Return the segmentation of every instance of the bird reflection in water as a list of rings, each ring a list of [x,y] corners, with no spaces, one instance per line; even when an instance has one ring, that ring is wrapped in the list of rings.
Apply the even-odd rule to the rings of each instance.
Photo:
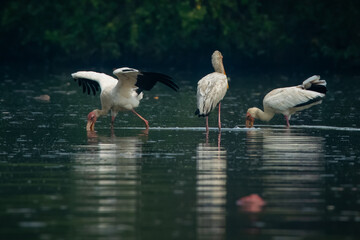
[[[218,134],[218,145],[213,145],[208,142],[208,138],[206,139],[206,143],[199,143],[197,149],[197,226],[197,230],[198,238],[203,239],[203,238],[210,239],[224,239],[226,230],[226,183],[227,179],[226,170],[227,166],[226,157],[226,150],[220,146],[221,133]]]
[[[247,131],[246,146],[246,153],[249,164],[249,172],[253,172],[253,177],[257,179],[260,185],[254,186],[258,189],[262,189],[259,194],[263,197],[267,204],[264,213],[274,229],[286,224],[293,223],[299,226],[305,222],[312,223],[321,221],[322,212],[325,206],[324,192],[322,175],[325,173],[324,160],[324,138],[317,136],[312,136],[308,135],[301,130],[287,129],[262,129],[262,130]],[[288,229],[290,235],[293,229]]]
[[[97,143],[99,140],[98,136],[97,131],[86,131],[87,133],[88,142],[89,144],[93,143]],[[139,136],[143,136],[147,137],[149,133],[149,129],[147,128],[148,129],[141,130],[141,133],[137,135]],[[112,139],[116,139],[115,133],[113,128],[111,128],[111,137]]]
[[[136,236],[136,221],[138,200],[140,193],[137,186],[140,184],[140,179],[142,151],[142,146],[144,142],[144,137],[143,132],[136,136],[122,137],[116,137],[114,134],[109,137],[92,132],[88,137],[89,145],[78,146],[83,151],[77,151],[75,158],[74,168],[73,172],[74,176],[74,183],[77,197],[74,200],[74,209],[77,222],[83,222],[82,227],[77,228],[78,234],[82,236],[87,236],[91,238],[98,236],[105,237],[126,232],[127,236]]]
[[[220,152],[221,138],[221,131],[219,131],[218,134],[218,141],[217,143],[218,149]],[[209,131],[206,131],[205,136],[206,144],[208,144],[209,140]]]

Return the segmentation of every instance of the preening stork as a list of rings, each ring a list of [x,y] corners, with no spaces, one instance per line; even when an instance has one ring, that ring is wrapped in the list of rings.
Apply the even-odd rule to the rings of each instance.
[[[286,120],[287,127],[290,127],[289,121],[293,113],[306,109],[307,109],[315,105],[320,104],[325,96],[327,91],[326,84],[326,80],[320,80],[320,76],[315,75],[303,81],[302,85],[275,89],[270,92],[264,97],[263,102],[264,111],[261,110],[255,107],[248,109],[246,116],[246,127],[252,127],[255,119],[259,119],[263,121],[270,121],[276,113],[280,113],[284,115]]]
[[[81,71],[71,74],[75,81],[78,81],[79,86],[82,86],[84,94],[86,91],[90,96],[91,92],[95,95],[97,91],[100,91],[100,97],[102,109],[96,109],[88,114],[88,121],[86,127],[87,131],[94,131],[95,124],[99,116],[106,115],[111,110],[111,127],[113,128],[115,118],[119,111],[124,111],[129,110],[136,114],[139,118],[143,120],[147,130],[149,127],[148,121],[137,113],[134,109],[139,106],[140,101],[143,97],[143,90],[151,90],[156,83],[160,82],[176,91],[180,88],[172,81],[172,78],[164,74],[151,72],[141,72],[132,68],[124,67],[116,69],[113,73],[118,79],[105,74],[91,71]]]
[[[228,87],[228,82],[226,74],[224,69],[223,62],[223,58],[222,53],[216,50],[212,55],[212,64],[215,72],[209,74],[204,77],[198,82],[197,89],[197,109],[195,115],[201,116],[206,118],[206,131],[210,130],[209,129],[208,122],[208,116],[213,109],[218,105],[218,127],[221,131],[221,119],[220,115],[221,101],[224,97],[227,91]]]

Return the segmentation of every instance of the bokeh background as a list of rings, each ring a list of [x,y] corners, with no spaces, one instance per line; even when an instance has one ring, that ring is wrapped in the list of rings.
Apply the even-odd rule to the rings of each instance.
[[[360,2],[356,0],[275,0],[271,1],[251,0],[95,0],[64,0],[60,1],[44,0],[6,0],[0,2],[0,64],[5,65],[14,64],[19,65],[40,64],[48,66],[113,66],[152,67],[156,66],[177,68],[185,70],[209,65],[209,56],[216,49],[222,51],[226,61],[226,69],[256,70],[285,70],[301,72],[306,70],[351,71],[357,70],[360,64]]]

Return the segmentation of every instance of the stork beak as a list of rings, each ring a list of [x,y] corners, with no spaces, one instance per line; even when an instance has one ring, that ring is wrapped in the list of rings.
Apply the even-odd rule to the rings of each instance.
[[[86,130],[89,131],[94,131],[95,123],[95,121],[89,120],[88,121],[86,126]]]
[[[246,115],[246,122],[245,124],[246,128],[252,128],[254,124],[254,120],[256,120],[250,115],[252,114],[248,113]]]

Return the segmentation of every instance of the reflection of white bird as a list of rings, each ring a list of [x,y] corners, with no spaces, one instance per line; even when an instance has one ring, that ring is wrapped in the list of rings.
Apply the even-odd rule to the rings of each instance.
[[[105,74],[89,71],[81,71],[71,74],[75,81],[78,80],[79,86],[83,86],[83,92],[87,91],[88,95],[92,91],[95,96],[97,91],[101,90],[100,97],[102,108],[101,110],[97,109],[94,110],[88,114],[88,120],[86,128],[89,131],[94,131],[95,123],[99,116],[107,114],[110,109],[111,111],[111,125],[113,128],[114,121],[116,116],[119,111],[131,110],[135,114],[144,121],[147,129],[149,128],[148,121],[135,112],[134,108],[138,107],[140,101],[143,97],[143,90],[151,90],[156,83],[160,82],[166,85],[176,91],[178,90],[178,86],[173,82],[169,76],[160,73],[146,72],[140,72],[135,69],[125,67],[114,70],[113,74],[119,78],[117,79]]]
[[[316,75],[305,80],[302,85],[291,87],[281,88],[275,89],[270,92],[264,97],[263,102],[264,111],[261,110],[255,107],[248,109],[246,116],[246,127],[252,127],[254,123],[254,118],[259,119],[263,121],[267,121],[271,120],[276,113],[280,113],[284,115],[287,123],[287,127],[290,126],[289,122],[291,115],[298,111],[300,111],[321,103],[327,91],[326,84],[326,80],[320,80],[320,76]]]
[[[197,109],[195,113],[196,115],[206,117],[206,131],[208,131],[208,116],[213,109],[219,104],[218,121],[219,130],[221,129],[221,125],[220,110],[221,105],[220,101],[224,98],[228,87],[228,81],[225,72],[223,64],[223,57],[221,53],[216,50],[212,55],[212,64],[214,68],[215,72],[209,74],[204,77],[198,82],[197,91]]]

